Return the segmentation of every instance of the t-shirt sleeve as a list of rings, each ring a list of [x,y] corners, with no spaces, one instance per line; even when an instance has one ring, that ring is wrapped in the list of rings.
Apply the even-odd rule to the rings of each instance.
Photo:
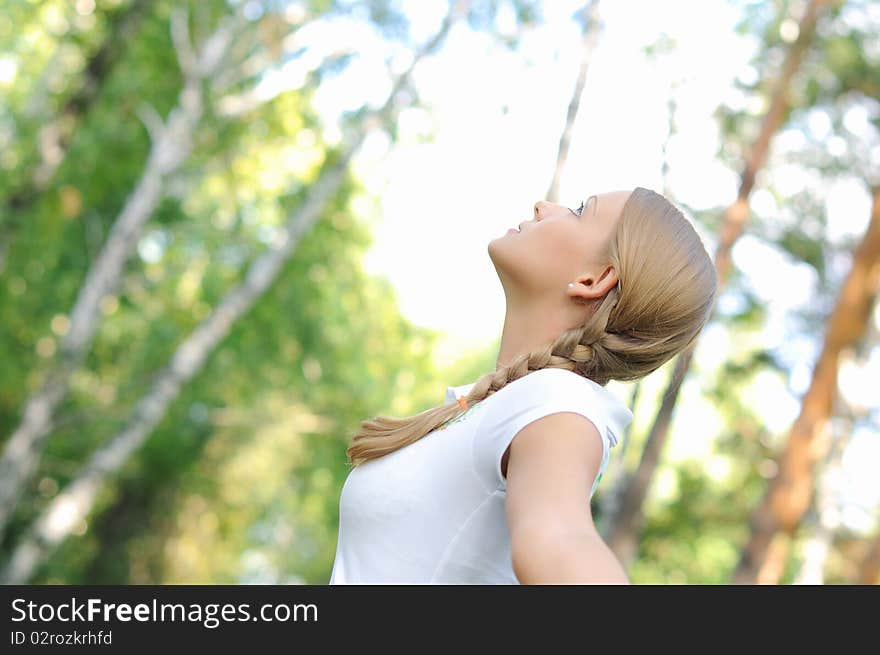
[[[506,490],[506,481],[501,472],[501,459],[507,447],[521,429],[542,417],[559,412],[573,412],[585,417],[594,424],[602,440],[603,452],[601,464],[590,493],[591,498],[602,475],[607,467],[611,445],[606,431],[607,423],[606,412],[601,398],[590,386],[590,382],[564,369],[543,369],[532,372],[494,393],[498,396],[487,410],[474,437],[473,450],[475,470],[490,489]]]

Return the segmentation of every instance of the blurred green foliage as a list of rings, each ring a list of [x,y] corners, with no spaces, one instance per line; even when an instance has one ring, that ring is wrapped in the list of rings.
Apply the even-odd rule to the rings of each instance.
[[[353,209],[365,190],[349,175],[268,290],[236,324],[183,389],[144,445],[103,491],[90,516],[40,569],[34,583],[156,583],[327,582],[335,551],[339,492],[349,470],[344,451],[361,420],[380,414],[411,415],[443,401],[444,386],[464,384],[495,368],[498,342],[437,368],[431,354],[439,335],[402,318],[390,281],[367,274],[361,261],[371,242],[371,215]],[[88,2],[0,0],[0,52],[14,55],[16,74],[0,91],[0,433],[4,440],[18,424],[24,400],[43,380],[88,269],[143,172],[151,141],[138,110],[147,101],[162,118],[177,104],[183,80],[168,28],[173,0],[111,0]],[[307,197],[324,162],[338,156],[337,146],[325,143],[312,100],[320,83],[349,64],[351,54],[334,54],[321,63],[304,84],[231,118],[210,101],[194,135],[194,151],[168,184],[113,295],[103,298],[100,328],[61,408],[38,470],[0,547],[4,560],[34,520],[92,452],[129,423],[131,411],[182,341],[210,313]],[[701,459],[662,460],[644,509],[647,520],[630,578],[639,583],[726,583],[746,536],[748,511],[759,500],[783,434],[771,433],[740,397],[758,373],[769,372],[785,381],[790,363],[760,342],[759,332],[768,317],[768,306],[734,269],[723,294],[732,304],[715,312],[731,347],[718,371],[692,371],[698,394],[718,412],[721,427],[713,435],[674,417],[674,430],[709,442],[714,474]],[[800,316],[799,332],[820,335],[824,312],[839,282],[827,268],[836,246],[827,243],[822,200],[810,189],[792,199],[774,191],[771,176],[768,187],[781,207],[779,214],[751,216],[750,235],[816,270],[822,295],[814,312]],[[866,58],[863,31],[824,30],[795,94],[790,120],[799,125],[799,109],[834,100],[851,89],[878,97],[876,63]],[[407,43],[407,22],[392,1],[362,3],[309,0],[287,15],[283,3],[263,3],[258,43],[277,53],[284,31],[322,15],[349,15],[370,23],[386,38]],[[738,30],[761,40],[755,84],[738,84],[743,94],[763,94],[786,45],[779,37],[780,3],[746,3]],[[736,170],[761,118],[759,111],[721,107],[717,113],[725,142],[718,156]],[[659,400],[653,392],[642,394],[623,468],[633,470]],[[810,142],[790,159],[832,175],[852,170],[854,162]],[[191,34],[202,39],[230,7],[222,0],[189,3]],[[89,83],[89,62],[110,43],[114,51],[89,102],[64,115],[65,104]],[[467,17],[471,28],[492,32],[502,1],[485,0]],[[520,27],[540,21],[540,2],[510,1]],[[691,211],[697,223],[710,234],[720,226],[723,206]],[[136,4],[143,13],[130,37],[121,40],[114,30]],[[55,152],[44,129],[63,114],[65,139]],[[44,185],[34,184],[36,170],[56,156],[60,163]],[[838,554],[830,559],[829,581],[842,581],[849,572]],[[257,79],[260,69],[225,91],[242,92]],[[501,45],[516,49],[516,35],[494,34]],[[597,502],[615,483],[612,474],[599,486]],[[799,561],[795,552],[784,577],[789,582]],[[647,52],[665,52],[675,44],[661,44]]]

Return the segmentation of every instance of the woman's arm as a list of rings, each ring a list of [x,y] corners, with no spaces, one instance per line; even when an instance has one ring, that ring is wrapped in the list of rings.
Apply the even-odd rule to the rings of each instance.
[[[511,539],[514,571],[521,584],[630,584],[624,568],[596,530],[590,508],[589,493],[600,466],[602,455],[602,440],[595,425],[583,416],[572,412],[559,412],[538,419],[521,429],[510,444],[506,480],[506,509]]]
[[[514,571],[521,584],[629,584],[630,582],[622,565],[596,531],[579,534],[569,533],[559,530],[555,532],[546,531],[518,534],[517,546],[513,555]]]

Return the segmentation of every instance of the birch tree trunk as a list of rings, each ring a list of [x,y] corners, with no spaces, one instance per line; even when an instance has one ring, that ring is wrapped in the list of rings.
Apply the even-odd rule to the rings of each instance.
[[[815,463],[827,454],[829,447],[828,430],[832,403],[837,386],[838,363],[843,349],[853,346],[865,333],[872,305],[880,288],[880,185],[872,189],[871,217],[865,236],[853,255],[852,267],[844,283],[836,305],[827,323],[825,338],[809,387],[803,398],[800,410],[778,460],[778,472],[770,482],[762,500],[752,513],[750,520],[751,532],[732,578],[733,584],[777,584],[782,571],[777,562],[785,559],[791,538],[810,505],[813,488]],[[765,559],[778,564],[762,571]]]
[[[810,0],[799,23],[798,36],[787,53],[782,69],[771,94],[769,106],[757,137],[747,152],[736,200],[725,210],[714,259],[719,281],[719,289],[723,286],[729,274],[733,247],[742,233],[749,215],[748,199],[753,189],[757,173],[765,164],[771,140],[783,123],[789,109],[788,88],[813,38],[819,11],[830,0]],[[694,350],[699,342],[699,336],[692,344],[678,355],[670,381],[663,394],[660,406],[649,433],[640,462],[621,500],[620,510],[614,520],[608,535],[608,544],[625,566],[636,556],[638,544],[638,537],[644,520],[642,506],[667,439],[673,412],[685,377],[689,369]]]
[[[598,5],[600,0],[592,0],[583,7],[582,14],[582,56],[574,91],[569,104],[565,124],[559,141],[557,158],[553,176],[546,197],[549,202],[558,202],[558,189],[561,176],[566,164],[572,133],[585,83],[587,74],[599,36],[600,28]]]
[[[15,549],[0,579],[5,584],[19,584],[28,580],[35,570],[91,509],[97,494],[109,477],[114,475],[147,438],[177,396],[182,385],[199,372],[208,356],[227,334],[232,326],[270,286],[304,234],[311,228],[339,187],[350,161],[370,130],[396,118],[399,92],[409,81],[413,69],[419,61],[438,47],[455,21],[465,15],[470,4],[469,0],[456,0],[439,30],[429,42],[417,51],[408,69],[397,78],[382,108],[365,113],[362,130],[355,133],[332,163],[324,168],[301,207],[292,213],[265,253],[253,262],[241,283],[228,292],[216,307],[177,348],[170,361],[146,395],[138,402],[127,425],[95,453],[64,490],[60,492],[34,522],[21,542]]]
[[[47,187],[67,155],[71,138],[81,118],[87,114],[98,96],[114,64],[120,57],[123,49],[153,5],[155,0],[133,0],[128,7],[113,13],[107,29],[108,36],[97,51],[89,58],[84,67],[85,73],[79,83],[55,119],[47,122],[40,130],[39,151],[43,158],[20,187],[12,191],[4,200],[3,222],[0,226],[0,272],[4,268],[6,256],[15,232],[21,221],[21,215]]]
[[[227,16],[197,54],[192,51],[189,41],[186,14],[178,8],[171,13],[172,36],[185,79],[178,103],[164,124],[151,107],[142,105],[141,114],[151,134],[152,144],[145,170],[110,230],[107,241],[90,267],[71,312],[68,332],[62,338],[56,358],[51,363],[41,386],[26,399],[20,423],[6,442],[0,460],[0,540],[23,490],[37,467],[45,440],[52,428],[54,412],[67,393],[71,376],[85,356],[99,325],[101,299],[115,290],[125,264],[135,250],[144,225],[163,196],[165,181],[179,169],[191,152],[191,135],[203,112],[201,80],[214,72],[233,36],[233,28],[244,16]]]

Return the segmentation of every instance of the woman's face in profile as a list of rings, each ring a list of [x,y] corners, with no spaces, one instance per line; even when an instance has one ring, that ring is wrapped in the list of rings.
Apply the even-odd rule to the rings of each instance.
[[[587,274],[598,275],[609,262],[603,261],[603,255],[616,229],[619,216],[632,191],[614,191],[590,196],[573,208],[551,202],[539,201],[534,207],[533,219],[511,226],[520,232],[510,231],[489,242],[488,251],[507,293],[514,291],[528,295],[550,292],[564,293],[568,284]]]

